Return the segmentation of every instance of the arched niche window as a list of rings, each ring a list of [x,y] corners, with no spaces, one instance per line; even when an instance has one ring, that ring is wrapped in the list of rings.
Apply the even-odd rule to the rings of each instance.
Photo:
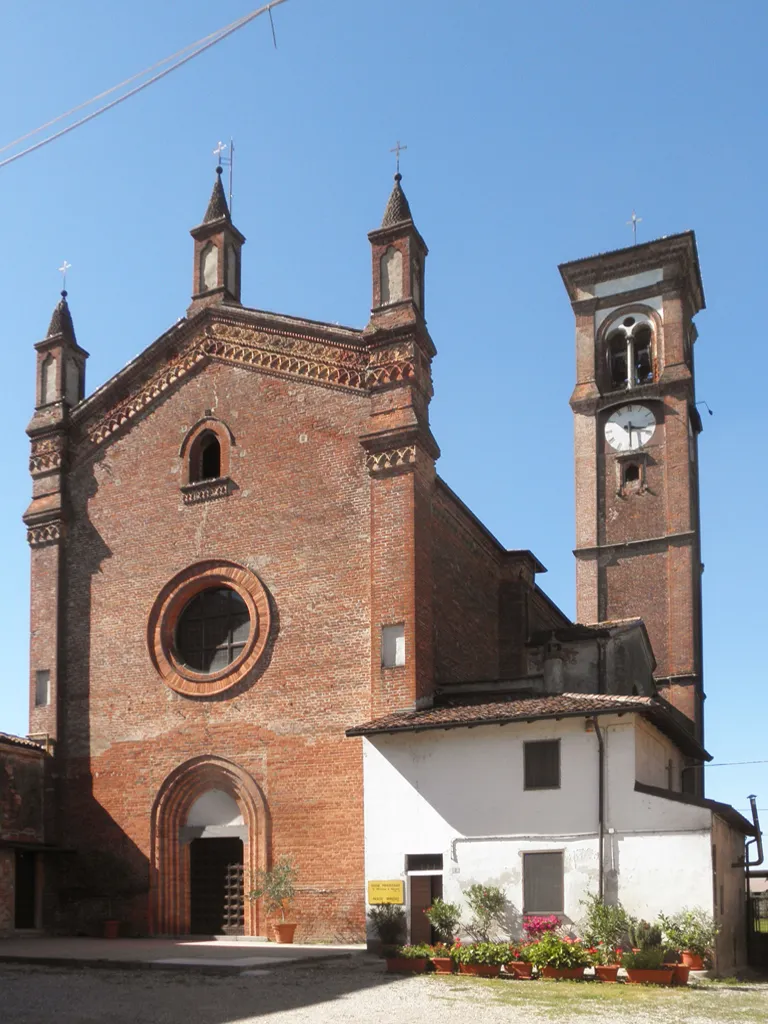
[[[212,432],[205,432],[200,439],[198,456],[196,460],[197,465],[191,467],[190,482],[215,479],[221,477],[221,445],[216,435]]]
[[[226,279],[227,289],[233,297],[237,297],[237,254],[234,245],[230,244],[227,246],[226,269]]]
[[[403,258],[401,252],[390,245],[381,257],[380,266],[381,294],[381,301],[382,305],[398,302],[403,298]]]
[[[611,326],[607,334],[606,347],[606,357],[608,382],[610,390],[628,389],[652,382],[654,378],[653,328],[648,318],[642,314],[627,315],[620,321]]]
[[[200,291],[207,291],[216,288],[218,283],[218,264],[219,254],[218,249],[211,241],[202,250],[200,256]]]
[[[230,493],[230,452],[234,439],[228,427],[223,422],[207,417],[195,425],[188,433],[179,452],[182,462],[182,490],[186,505],[213,498],[223,497]]]
[[[40,372],[40,404],[44,405],[55,401],[56,395],[56,360],[49,352],[42,361]]]

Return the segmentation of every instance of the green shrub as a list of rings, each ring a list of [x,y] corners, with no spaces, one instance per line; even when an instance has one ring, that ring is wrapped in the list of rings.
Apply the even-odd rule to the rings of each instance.
[[[401,945],[397,947],[396,956],[407,959],[428,959],[431,955],[432,947],[426,944],[418,944],[416,945]]]
[[[368,912],[368,919],[373,930],[381,942],[383,946],[397,946],[404,939],[406,932],[406,915],[402,906],[390,904],[372,906]]]
[[[463,945],[458,941],[452,948],[451,953],[454,960],[460,963],[471,964],[501,965],[511,961],[510,948],[508,943],[481,942]]]
[[[670,918],[660,914],[660,920],[667,942],[679,951],[688,951],[703,957],[712,955],[715,938],[719,930],[714,923],[713,918],[700,907],[690,909],[685,908]]]
[[[571,968],[590,966],[591,962],[590,954],[581,941],[562,937],[553,932],[548,932],[543,934],[540,940],[527,947],[529,961],[538,967]]]
[[[473,914],[473,918],[469,926],[471,932],[485,942],[489,942],[491,927],[494,923],[500,926],[503,924],[503,914],[507,905],[505,893],[498,887],[473,884],[464,891],[464,896]]]
[[[624,953],[621,962],[623,967],[631,969],[661,969],[664,959],[664,952],[661,946],[656,947],[647,947],[636,952],[632,951]]]
[[[460,925],[460,907],[456,904],[445,902],[440,898],[436,898],[430,907],[424,911],[425,915],[441,941],[447,943],[452,943]]]
[[[586,907],[586,913],[581,925],[581,935],[588,945],[609,950],[614,950],[630,945],[629,934],[631,919],[620,903],[608,904],[597,894],[588,894],[587,898],[580,901],[581,906]]]

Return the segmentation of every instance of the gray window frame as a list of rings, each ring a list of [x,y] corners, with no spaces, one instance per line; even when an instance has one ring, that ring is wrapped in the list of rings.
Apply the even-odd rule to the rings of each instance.
[[[559,738],[530,741],[524,741],[523,746],[523,756],[524,760],[523,769],[523,787],[525,791],[560,790],[562,783],[562,769],[561,740]],[[557,753],[557,782],[554,786],[549,784],[543,785],[535,785],[529,784],[528,755],[529,749],[543,744],[552,745],[556,745]]]
[[[523,914],[564,914],[564,889],[565,875],[564,850],[533,850],[522,852],[522,861]],[[527,891],[528,886],[527,882],[529,875],[531,861],[527,859],[533,857],[560,857],[560,907],[530,907]]]

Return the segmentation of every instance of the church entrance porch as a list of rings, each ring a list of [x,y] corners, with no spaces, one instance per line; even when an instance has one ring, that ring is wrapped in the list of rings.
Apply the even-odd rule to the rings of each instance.
[[[190,930],[193,935],[242,935],[244,931],[244,900],[243,841],[238,838],[223,837],[219,838],[196,838],[190,844]]]
[[[256,936],[264,933],[266,924],[262,921],[259,904],[244,898],[245,890],[258,871],[266,866],[268,812],[261,790],[249,774],[233,762],[211,755],[205,755],[187,762],[171,773],[161,787],[152,811],[152,846],[153,880],[151,933],[155,935],[216,934]]]

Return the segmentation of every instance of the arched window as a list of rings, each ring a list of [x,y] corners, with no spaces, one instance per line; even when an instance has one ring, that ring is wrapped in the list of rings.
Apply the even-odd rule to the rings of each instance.
[[[606,350],[607,374],[610,390],[627,389],[654,382],[653,329],[646,315],[626,316],[621,323],[611,328],[607,335]]]
[[[221,475],[221,447],[218,437],[212,431],[206,431],[200,438],[198,444],[193,447],[192,458],[192,464],[190,468],[190,483],[213,479],[218,479]]]
[[[219,255],[218,248],[210,241],[203,249],[200,255],[200,292],[207,291],[215,288],[218,283],[218,257]]]
[[[401,252],[391,245],[381,257],[380,266],[381,302],[384,305],[400,301],[403,297],[403,261]]]
[[[51,403],[56,400],[56,361],[52,355],[48,353],[43,360],[41,365],[40,394],[40,404],[43,405]]]

